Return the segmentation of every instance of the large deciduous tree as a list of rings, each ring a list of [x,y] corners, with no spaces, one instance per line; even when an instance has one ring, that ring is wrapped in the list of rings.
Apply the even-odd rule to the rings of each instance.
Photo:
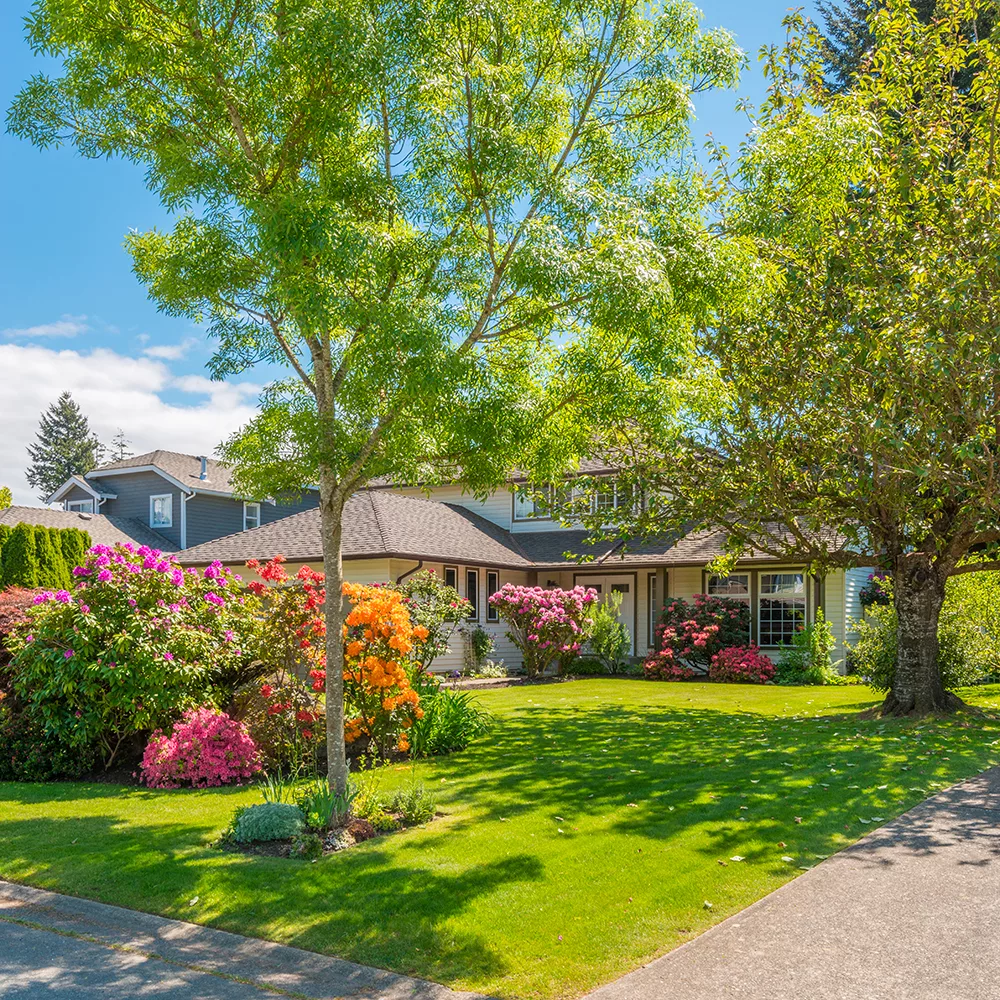
[[[350,494],[380,476],[428,482],[445,470],[483,491],[519,462],[556,473],[588,444],[590,431],[621,408],[663,407],[661,372],[678,370],[691,317],[704,307],[706,277],[723,266],[702,226],[700,184],[676,165],[687,148],[691,93],[734,80],[742,57],[725,32],[701,33],[697,11],[686,2],[456,0],[167,0],[117,3],[39,0],[28,22],[28,38],[37,51],[62,58],[62,76],[33,78],[13,103],[9,127],[41,146],[70,140],[86,155],[118,154],[145,166],[150,186],[177,216],[173,230],[130,236],[136,271],[163,310],[208,321],[219,344],[211,369],[222,378],[262,362],[287,370],[264,394],[262,413],[223,449],[248,496],[274,495],[318,483],[327,581],[327,721],[330,781],[344,787],[341,559],[342,511]]]
[[[40,498],[45,500],[72,475],[81,475],[94,468],[102,453],[102,447],[97,437],[91,432],[87,418],[68,391],[62,393],[41,416],[36,443],[28,446],[31,463],[26,471],[26,479],[31,486],[41,488]]]
[[[871,69],[852,90],[832,97],[822,87],[821,40],[794,14],[789,47],[767,57],[773,89],[731,175],[721,207],[721,226],[728,239],[755,245],[761,282],[758,309],[723,307],[699,337],[703,382],[716,404],[692,414],[676,441],[648,440],[634,427],[636,460],[620,459],[650,490],[648,509],[619,528],[646,531],[703,527],[724,531],[732,555],[760,552],[810,560],[818,570],[875,562],[893,572],[899,648],[894,683],[882,710],[888,713],[925,713],[958,703],[942,686],[938,660],[938,620],[948,577],[997,565],[995,549],[1000,530],[1000,41],[972,38],[965,28],[984,5],[957,1],[940,4],[936,21],[925,25],[904,0],[895,0],[872,21],[876,39]],[[970,65],[977,71],[968,94],[953,86],[953,74]]]

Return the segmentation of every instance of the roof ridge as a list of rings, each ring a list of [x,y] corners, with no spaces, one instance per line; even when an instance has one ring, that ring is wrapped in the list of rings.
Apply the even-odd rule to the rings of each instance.
[[[380,516],[379,506],[375,501],[375,496],[379,495],[380,498],[386,494],[379,494],[373,491],[365,490],[371,506],[376,526],[379,532],[382,542],[384,550],[388,552],[393,550],[390,546],[386,531]]]

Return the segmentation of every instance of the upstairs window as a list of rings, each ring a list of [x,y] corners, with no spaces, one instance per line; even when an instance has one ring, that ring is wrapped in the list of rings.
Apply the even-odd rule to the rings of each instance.
[[[243,505],[243,529],[244,531],[259,527],[261,522],[261,506],[259,502],[250,503],[246,502]]]
[[[536,519],[548,520],[552,517],[545,504],[534,499],[521,490],[517,490],[514,494],[514,520],[518,521]],[[523,488],[530,489],[530,487]]]
[[[66,510],[81,513],[94,513],[94,499],[70,501],[66,502]]]
[[[150,497],[150,527],[155,528],[172,528],[172,494],[156,495]]]

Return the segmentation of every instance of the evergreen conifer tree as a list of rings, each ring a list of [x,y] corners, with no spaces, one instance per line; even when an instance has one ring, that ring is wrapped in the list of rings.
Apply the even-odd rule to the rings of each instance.
[[[3,548],[3,588],[16,586],[34,589],[38,584],[38,569],[35,542],[35,531],[34,526],[21,522],[15,526]]]
[[[111,461],[121,461],[133,457],[133,453],[130,448],[131,443],[127,438],[123,429],[119,427],[108,450],[108,456]]]
[[[76,528],[68,528],[61,531],[60,540],[62,554],[72,581],[72,570],[83,563],[87,551],[91,546],[91,539],[88,532]]]
[[[90,429],[88,421],[69,392],[63,392],[41,417],[36,443],[27,447],[31,462],[25,474],[29,484],[40,489],[40,497],[44,500],[72,475],[82,475],[97,465],[103,450],[102,445]]]
[[[74,529],[60,529],[55,527],[47,529],[51,543],[56,571],[54,575],[58,578],[58,583],[53,582],[53,586],[57,586],[62,589],[68,589],[72,584],[72,579],[70,573],[70,568],[65,558],[62,546],[62,534]]]

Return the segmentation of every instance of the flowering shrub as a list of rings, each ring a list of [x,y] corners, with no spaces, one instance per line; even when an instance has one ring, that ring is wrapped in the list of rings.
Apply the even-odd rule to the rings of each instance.
[[[423,714],[418,693],[412,688],[406,667],[409,658],[428,637],[428,628],[412,624],[408,607],[399,593],[389,588],[345,583],[343,592],[352,605],[345,624],[345,659],[343,671],[345,690],[345,738],[349,744],[364,739],[382,755],[394,749],[405,752],[411,748],[407,731]]]
[[[776,667],[768,657],[760,653],[759,648],[755,646],[733,646],[721,650],[713,655],[709,669],[709,680],[726,683],[754,683],[763,684],[773,679]]]
[[[589,607],[599,599],[596,591],[578,586],[568,591],[558,588],[548,589],[516,585],[507,583],[488,600],[496,608],[501,618],[509,627],[508,636],[521,652],[528,675],[534,677],[544,672],[553,662],[570,653],[576,653],[589,636],[589,631],[593,624]]]
[[[7,643],[13,654],[12,685],[24,704],[52,735],[68,746],[98,745],[105,767],[113,762],[124,742],[140,733],[170,725],[183,710],[208,702],[227,703],[233,687],[256,670],[243,643],[256,630],[255,598],[236,587],[239,579],[216,562],[203,570],[182,570],[172,558],[150,548],[125,545],[91,547],[82,566],[74,568],[75,591],[45,591],[35,596],[26,621],[17,625]]]
[[[875,606],[885,606],[892,603],[892,591],[890,574],[880,570],[869,574],[867,581],[858,591],[858,599],[863,608]]]
[[[144,752],[141,768],[143,779],[150,787],[175,788],[185,784],[194,787],[212,787],[251,779],[260,769],[259,756],[255,745],[244,725],[210,706],[188,710],[173,727],[169,736],[158,730],[153,734]]]
[[[402,594],[413,623],[426,629],[428,633],[427,638],[410,655],[414,664],[426,670],[435,658],[448,652],[449,642],[458,627],[467,620],[471,611],[471,603],[458,595],[457,591],[443,582],[433,570],[426,570],[412,575],[394,588]]]
[[[733,599],[702,594],[695,594],[690,604],[682,598],[672,598],[665,606],[656,633],[655,649],[646,660],[644,667],[647,676],[657,680],[663,672],[677,665],[699,672],[707,670],[715,653],[727,647],[746,645],[749,637],[750,610],[747,602]]]
[[[643,663],[644,676],[650,680],[662,680],[673,681],[688,680],[696,676],[695,670],[680,663],[674,657],[673,650],[668,647],[662,650],[651,653]]]

